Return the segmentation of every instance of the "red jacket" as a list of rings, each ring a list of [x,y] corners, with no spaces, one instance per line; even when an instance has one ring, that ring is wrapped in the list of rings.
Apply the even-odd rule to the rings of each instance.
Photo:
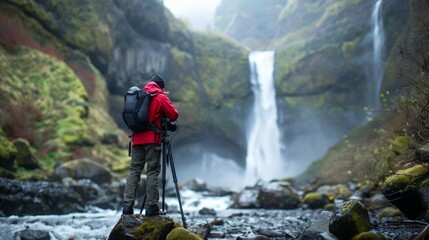
[[[169,118],[172,121],[176,121],[179,115],[178,111],[171,101],[159,86],[154,82],[149,82],[143,89],[152,95],[149,107],[149,123],[155,123],[161,130],[161,118],[165,116]],[[133,145],[148,144],[161,144],[161,134],[153,131],[146,131],[144,132],[134,133],[132,143]]]

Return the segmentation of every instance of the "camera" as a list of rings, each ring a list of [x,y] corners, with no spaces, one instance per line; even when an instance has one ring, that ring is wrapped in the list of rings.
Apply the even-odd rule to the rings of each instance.
[[[162,119],[162,129],[165,130],[173,132],[177,130],[177,124],[173,122],[170,122],[172,121],[168,118],[166,117]]]

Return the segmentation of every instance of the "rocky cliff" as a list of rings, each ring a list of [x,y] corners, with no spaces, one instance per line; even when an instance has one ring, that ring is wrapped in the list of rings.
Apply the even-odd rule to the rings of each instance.
[[[368,0],[342,1],[327,0],[319,1],[303,0],[305,1],[287,0],[269,1],[263,4],[244,0],[223,1],[216,12],[216,28],[255,50],[272,49],[276,51],[275,82],[277,103],[279,110],[279,122],[285,147],[284,156],[291,162],[297,160],[304,165],[298,170],[303,170],[306,164],[324,155],[325,151],[345,135],[360,127],[378,114],[377,105],[380,100],[386,108],[388,105],[386,92],[392,92],[401,85],[397,78],[386,72],[380,94],[375,89],[375,80],[373,76],[373,53],[374,27],[373,12],[377,1]],[[408,7],[412,1],[381,1],[381,17],[384,27],[384,36],[382,60],[389,62],[393,53],[399,51],[398,44],[407,33],[406,30],[413,11]]]
[[[2,135],[10,141],[20,137],[29,140],[32,151],[41,162],[40,169],[28,171],[19,166],[9,169],[18,178],[46,178],[54,166],[69,160],[88,157],[100,163],[111,171],[122,173],[127,169],[127,139],[125,131],[119,129],[115,123],[121,125],[122,121],[120,115],[124,92],[132,85],[142,86],[153,73],[161,73],[166,79],[170,97],[176,104],[181,114],[179,132],[174,143],[180,147],[203,138],[214,144],[221,145],[226,155],[243,156],[245,151],[243,141],[236,141],[244,136],[239,117],[242,112],[246,110],[251,99],[248,79],[247,49],[221,35],[192,32],[172,16],[159,1],[117,1],[113,0],[100,2],[86,1],[30,1],[8,0],[0,3],[0,14],[1,73],[2,82],[0,86],[2,115],[0,121]]]

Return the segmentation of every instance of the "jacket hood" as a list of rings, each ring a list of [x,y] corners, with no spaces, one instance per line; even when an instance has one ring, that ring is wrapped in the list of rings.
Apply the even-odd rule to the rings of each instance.
[[[164,93],[164,92],[158,84],[152,81],[150,82],[144,86],[143,90],[144,90],[150,94],[157,94]]]

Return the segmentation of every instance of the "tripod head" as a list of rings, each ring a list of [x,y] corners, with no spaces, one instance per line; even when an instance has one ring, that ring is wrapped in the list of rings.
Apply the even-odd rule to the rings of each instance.
[[[177,124],[173,122],[167,117],[163,117],[161,120],[161,129],[163,133],[167,133],[169,131],[173,132],[177,130]]]

